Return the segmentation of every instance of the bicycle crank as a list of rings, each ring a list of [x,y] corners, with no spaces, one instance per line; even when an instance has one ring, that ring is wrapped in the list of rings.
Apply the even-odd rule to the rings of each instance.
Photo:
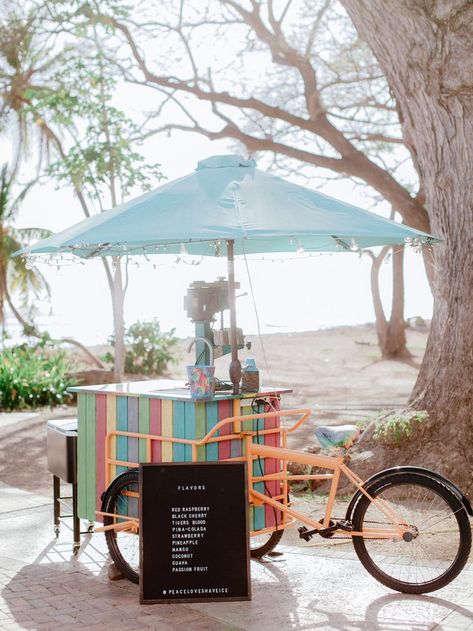
[[[347,520],[341,520],[334,522],[332,520],[327,528],[309,530],[304,526],[298,528],[299,536],[301,538],[308,542],[311,540],[314,534],[317,534],[325,538],[329,538],[338,530],[342,530],[347,532],[351,532],[353,528],[351,522]]]

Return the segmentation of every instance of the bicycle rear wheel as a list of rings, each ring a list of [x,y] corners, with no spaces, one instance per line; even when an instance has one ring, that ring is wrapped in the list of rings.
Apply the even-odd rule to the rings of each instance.
[[[456,577],[465,565],[471,548],[471,530],[468,516],[463,505],[453,492],[434,477],[423,474],[388,474],[367,489],[371,496],[388,504],[410,529],[404,539],[372,539],[360,536],[353,536],[355,550],[362,564],[373,577],[391,589],[406,593],[419,594],[434,591],[446,585]],[[364,494],[356,505],[353,516],[353,529],[360,532],[365,528],[391,527],[393,523]]]
[[[139,583],[140,554],[139,549],[139,533],[128,530],[117,530],[111,529],[104,532],[110,554],[116,566],[123,575],[134,583]],[[139,474],[137,469],[132,469],[117,476],[107,489],[102,502],[102,512],[138,518],[138,500],[137,496],[139,485]],[[104,526],[125,521],[109,516],[104,516]]]
[[[278,545],[283,535],[284,531],[283,529],[279,529],[261,534],[256,534],[250,537],[250,554],[252,558],[260,558],[269,553]]]

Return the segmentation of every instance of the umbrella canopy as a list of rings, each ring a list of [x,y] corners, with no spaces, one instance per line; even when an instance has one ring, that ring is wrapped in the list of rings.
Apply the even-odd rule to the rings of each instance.
[[[361,248],[414,241],[418,243],[429,243],[437,240],[432,236],[380,217],[362,209],[340,201],[257,169],[255,161],[236,155],[212,156],[199,162],[194,173],[165,184],[124,204],[85,220],[59,233],[21,250],[17,254],[71,253],[84,258],[97,256],[163,253],[179,253],[184,246],[190,254],[205,255],[226,254],[227,242],[233,241],[235,254],[246,254],[270,252],[355,250]]]

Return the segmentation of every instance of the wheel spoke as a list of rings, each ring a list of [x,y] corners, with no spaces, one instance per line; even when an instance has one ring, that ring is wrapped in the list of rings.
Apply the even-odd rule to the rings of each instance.
[[[373,576],[388,586],[405,592],[420,593],[434,590],[446,584],[456,576],[466,562],[471,543],[471,531],[462,506],[450,490],[433,478],[414,474],[393,474],[378,481],[369,492],[376,501],[372,502],[363,497],[357,505],[353,519],[355,530],[362,530],[363,526],[370,527],[370,521],[385,527],[391,525],[387,515],[380,523],[379,504],[390,507],[388,514],[398,515],[408,527],[405,539],[374,539],[355,537],[353,542],[360,560]]]

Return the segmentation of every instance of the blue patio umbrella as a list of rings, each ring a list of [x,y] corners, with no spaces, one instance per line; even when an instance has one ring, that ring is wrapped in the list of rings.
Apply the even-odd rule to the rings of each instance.
[[[437,241],[436,237],[383,218],[364,210],[257,169],[255,161],[236,155],[212,156],[199,162],[194,173],[165,184],[126,203],[82,221],[65,230],[15,253],[31,257],[37,254],[69,253],[82,258],[163,253],[181,253],[184,247],[189,254],[204,255],[227,255],[229,266],[229,296],[232,352],[231,377],[236,392],[240,368],[237,352],[234,278],[234,255],[274,252],[312,251],[327,252],[341,250],[351,251],[379,245],[406,243],[428,244]]]

